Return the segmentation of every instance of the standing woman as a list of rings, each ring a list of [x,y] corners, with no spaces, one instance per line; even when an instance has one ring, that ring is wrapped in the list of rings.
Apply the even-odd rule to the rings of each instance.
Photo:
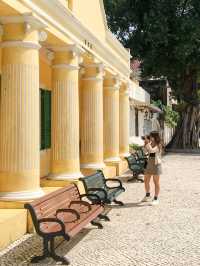
[[[157,205],[159,204],[158,195],[159,197],[160,187],[160,176],[162,173],[162,164],[161,166],[162,161],[161,159],[162,153],[162,149],[161,140],[158,132],[154,131],[150,133],[150,142],[145,145],[145,149],[148,151],[149,155],[147,166],[145,171],[145,175],[144,179],[145,187],[146,194],[142,201],[143,202],[151,202],[151,205]],[[153,200],[151,199],[150,190],[150,182],[152,175],[155,187],[155,192]]]

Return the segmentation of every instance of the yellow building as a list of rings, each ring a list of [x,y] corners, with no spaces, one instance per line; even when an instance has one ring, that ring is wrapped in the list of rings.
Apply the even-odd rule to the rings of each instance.
[[[0,221],[4,222],[4,217],[11,222],[10,227],[10,233],[13,229],[13,215],[21,217],[27,213],[22,209],[24,202],[42,196],[48,187],[60,187],[98,169],[103,169],[107,176],[114,176],[123,172],[127,166],[123,158],[129,151],[129,116],[130,54],[109,31],[106,21],[103,0],[53,0],[49,1],[41,0],[0,0],[0,67],[1,83],[0,108]],[[12,236],[4,236],[14,240],[27,229],[23,222],[23,228],[16,229]],[[9,241],[5,240],[0,246],[5,246]],[[0,233],[5,233],[2,226]]]

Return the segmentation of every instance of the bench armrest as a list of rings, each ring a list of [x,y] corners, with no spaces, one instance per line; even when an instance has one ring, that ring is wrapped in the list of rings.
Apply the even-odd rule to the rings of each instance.
[[[82,200],[78,201],[79,200],[70,202],[69,208],[70,207],[73,205],[83,205],[87,207],[88,207],[88,211],[92,210],[91,209],[91,205],[87,202]]]
[[[93,203],[99,203],[100,205],[101,201],[101,198],[96,194],[88,193],[90,194],[84,194],[80,195],[81,199],[85,197],[86,198],[92,202]],[[94,198],[94,200],[90,199],[93,198]]]
[[[104,196],[104,199],[107,199],[107,195],[108,197],[106,190],[102,188],[89,188],[88,190],[89,194],[91,192],[103,192]]]
[[[109,188],[122,188],[123,187],[122,184],[121,180],[120,180],[116,178],[110,178],[106,179],[106,186]],[[107,184],[107,182],[118,182],[118,186],[113,187],[109,187]]]
[[[77,220],[80,219],[80,215],[79,214],[76,210],[72,209],[58,209],[56,212],[56,216],[60,213],[68,213],[66,212],[74,214],[76,216]]]
[[[65,232],[65,226],[63,222],[57,218],[42,218],[38,220],[39,230],[42,235],[45,234],[47,234],[41,230],[40,225],[40,224],[45,223],[57,223],[61,226],[61,230],[59,231],[57,231],[63,233],[64,236]]]

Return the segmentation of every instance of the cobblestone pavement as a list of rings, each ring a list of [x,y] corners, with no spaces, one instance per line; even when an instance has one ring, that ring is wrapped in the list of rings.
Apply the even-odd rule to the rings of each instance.
[[[139,183],[124,183],[126,187],[126,192],[119,198],[125,202],[125,206],[121,207],[113,206],[109,214],[112,222],[103,222],[104,226],[104,230],[99,230],[91,226],[89,226],[81,233],[69,243],[59,241],[57,251],[60,254],[65,255],[71,260],[71,266],[159,266],[163,265],[190,266],[196,266],[200,265],[200,156],[169,154],[164,159],[164,173],[161,179],[161,188],[160,205],[152,207],[146,204],[142,205],[137,204],[143,196],[143,185]],[[30,265],[30,256],[36,254],[40,254],[41,242],[37,236],[27,235],[0,253],[0,265]],[[57,265],[50,259],[46,259],[41,265]]]

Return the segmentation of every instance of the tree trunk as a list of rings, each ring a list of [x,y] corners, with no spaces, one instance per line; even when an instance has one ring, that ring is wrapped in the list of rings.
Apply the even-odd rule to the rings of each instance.
[[[167,146],[167,148],[180,149],[196,149],[200,148],[199,142],[200,138],[200,104],[196,105],[189,105],[188,103],[188,105],[185,109],[181,114],[180,122],[179,123],[177,127],[174,135],[171,141]]]
[[[200,147],[199,143],[200,135],[200,102],[198,94],[197,77],[197,69],[194,67],[187,67],[183,76],[182,85],[182,96],[184,101],[186,105],[180,114],[180,120],[178,124],[174,135],[171,141],[167,146],[167,148],[184,149],[199,149]]]

